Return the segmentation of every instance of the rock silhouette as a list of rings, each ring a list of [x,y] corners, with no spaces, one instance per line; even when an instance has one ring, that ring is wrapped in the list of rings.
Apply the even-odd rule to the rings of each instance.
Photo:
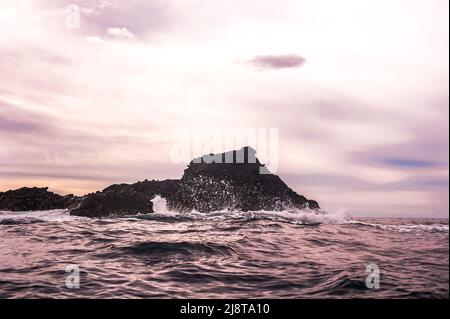
[[[318,203],[298,194],[290,188],[276,175],[270,173],[264,165],[255,157],[256,151],[248,146],[241,149],[224,153],[204,155],[191,161],[180,180],[143,181],[132,184],[114,184],[101,191],[78,197],[71,195],[63,196],[49,192],[46,188],[26,188],[0,193],[0,210],[11,210],[15,211],[61,209],[68,209],[71,215],[94,217],[119,216],[153,213],[153,204],[151,200],[157,195],[165,198],[170,209],[182,212],[193,210],[201,212],[209,212],[221,210],[237,210],[244,211],[273,210],[277,211],[291,208],[308,209],[319,209]]]
[[[48,191],[48,188],[26,187],[5,192],[0,192],[0,210],[17,211],[47,210],[68,208],[72,205],[75,205],[78,199],[72,195],[62,196]]]
[[[168,198],[169,208],[182,211],[194,209],[201,212],[207,212],[227,209],[245,211],[270,210],[281,210],[294,207],[303,209],[304,208],[318,209],[319,205],[315,201],[309,200],[293,191],[276,175],[270,173],[259,161],[255,156],[256,151],[249,147],[245,147],[240,150],[219,154],[211,154],[192,160],[178,184],[178,189],[172,198]]]
[[[144,181],[133,184],[117,184],[109,186],[102,191],[86,195],[82,198],[77,206],[70,210],[70,214],[74,215],[92,217],[121,216],[128,215],[153,213],[153,204],[151,200],[157,195],[168,197],[176,191],[177,180],[167,180],[163,181]]]

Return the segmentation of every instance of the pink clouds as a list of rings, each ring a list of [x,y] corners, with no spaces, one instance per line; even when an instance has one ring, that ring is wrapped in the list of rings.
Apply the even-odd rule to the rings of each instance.
[[[139,1],[133,0],[129,1],[111,0],[80,0],[69,2],[61,0],[41,0],[37,2],[41,9],[50,12],[60,12],[70,4],[77,6],[80,12],[80,27],[79,32],[85,35],[102,37],[117,36],[129,38],[134,36],[141,37],[153,33],[160,32],[169,28],[172,22],[169,12],[169,2],[159,0],[147,1]]]
[[[356,212],[369,211],[385,215],[390,213],[380,201],[384,196],[394,203],[398,213],[412,210],[408,196],[420,196],[415,212],[448,217],[448,198],[442,195],[448,187],[448,3],[440,1],[381,1],[369,7],[356,0],[318,4],[312,1],[250,1],[243,3],[203,3],[184,1],[73,1],[81,7],[80,30],[65,27],[62,13],[67,1],[40,1],[1,2],[0,25],[5,31],[0,46],[0,189],[34,184],[51,186],[59,191],[81,193],[98,189],[112,182],[180,176],[184,167],[169,162],[170,130],[174,127],[190,127],[194,125],[224,129],[232,127],[279,127],[281,176],[291,177],[297,191],[318,199],[326,207],[342,206]],[[415,167],[404,163],[435,163],[427,167]],[[362,195],[352,201],[352,192]],[[376,200],[370,201],[370,193],[376,193]]]
[[[108,28],[107,33],[113,36],[129,38],[134,38],[134,34],[130,32],[127,28]]]
[[[289,55],[269,55],[257,56],[247,62],[259,68],[264,69],[276,69],[293,68],[297,68],[302,66],[306,61],[306,59],[298,55],[293,54]]]

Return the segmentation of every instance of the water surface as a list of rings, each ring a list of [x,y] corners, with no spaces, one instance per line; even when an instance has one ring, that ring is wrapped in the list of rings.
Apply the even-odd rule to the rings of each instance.
[[[53,211],[17,213],[0,212],[0,297],[6,298],[220,298],[449,298],[449,272],[448,219],[352,219],[326,214],[315,214],[311,212],[229,212],[177,214],[166,211],[163,202],[154,204],[159,212],[153,215],[124,218],[92,219],[69,216],[67,212],[59,210]],[[380,289],[367,289],[366,284],[366,265],[376,263],[381,270]],[[66,288],[66,266],[77,264],[81,272],[79,289]]]

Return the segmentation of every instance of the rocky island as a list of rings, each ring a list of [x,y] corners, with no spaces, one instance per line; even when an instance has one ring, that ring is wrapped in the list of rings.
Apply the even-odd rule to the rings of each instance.
[[[100,191],[82,196],[67,195],[63,196],[49,192],[47,188],[23,188],[0,193],[0,210],[21,211],[61,209],[68,209],[71,215],[91,217],[121,216],[137,214],[146,214],[153,213],[153,204],[151,200],[157,195],[165,198],[170,209],[180,212],[194,210],[201,212],[209,212],[227,209],[233,210],[248,211],[266,210],[277,211],[290,208],[300,208],[319,209],[318,203],[298,194],[286,185],[277,175],[270,173],[256,157],[256,151],[248,146],[241,149],[219,154],[208,154],[192,160],[179,180],[150,181],[146,180],[132,184],[114,184]]]

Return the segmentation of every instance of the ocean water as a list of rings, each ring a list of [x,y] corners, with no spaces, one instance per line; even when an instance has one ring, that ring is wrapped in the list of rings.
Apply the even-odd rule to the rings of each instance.
[[[449,236],[448,219],[353,219],[340,214],[308,211],[262,212],[218,212],[207,214],[192,212],[185,215],[168,211],[163,198],[155,198],[154,202],[155,214],[117,218],[93,219],[71,216],[64,210],[13,213],[0,211],[0,298],[416,298],[449,298]],[[369,289],[366,285],[366,266],[375,263],[380,271],[379,289]],[[80,271],[79,288],[68,288],[66,284],[69,265],[76,265]]]

